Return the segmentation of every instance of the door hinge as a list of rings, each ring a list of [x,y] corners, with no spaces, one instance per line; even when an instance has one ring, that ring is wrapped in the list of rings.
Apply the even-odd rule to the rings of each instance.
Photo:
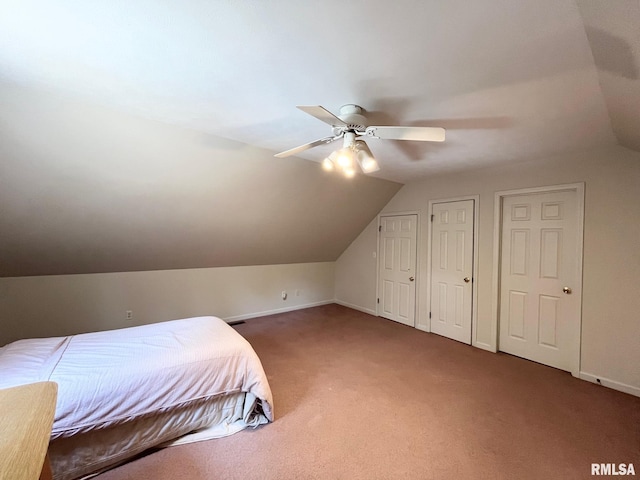
[[[380,301],[379,303],[379,298],[377,298],[377,302],[379,305]]]
[[[431,214],[430,217],[430,221],[433,222],[434,220],[434,216],[435,218],[434,214]]]
[[[382,227],[383,226],[379,225],[378,231],[381,232],[382,228]]]
[[[431,319],[432,315],[430,311],[429,314],[429,319]]]

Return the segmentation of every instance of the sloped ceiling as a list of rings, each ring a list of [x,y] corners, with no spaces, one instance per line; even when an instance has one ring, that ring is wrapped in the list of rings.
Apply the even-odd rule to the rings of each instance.
[[[402,185],[361,175],[351,180],[334,178],[309,161],[273,158],[270,151],[203,133],[123,114],[119,111],[74,100],[66,97],[5,84],[0,92],[0,159],[0,247],[3,276],[127,271],[327,261],[334,261]]]
[[[633,150],[640,151],[640,0],[617,0],[609,3],[597,0],[580,0],[579,4],[589,42],[597,69],[602,92],[609,112],[612,128],[620,144]]]
[[[17,0],[0,3],[0,276],[138,270],[334,260],[398,189],[402,184],[434,173],[510,163],[619,143],[635,150],[640,145],[638,67],[639,1],[558,0],[400,1],[371,0],[304,2],[293,0],[160,1],[150,0],[100,2]],[[329,134],[329,127],[295,109],[296,104],[320,104],[336,113],[344,103],[356,103],[368,110],[371,123],[446,127],[448,140],[442,144],[369,140],[369,144],[383,169],[372,177],[359,176],[350,181],[322,172],[317,164],[332,148],[321,147],[302,153],[299,158],[275,159],[272,154]]]

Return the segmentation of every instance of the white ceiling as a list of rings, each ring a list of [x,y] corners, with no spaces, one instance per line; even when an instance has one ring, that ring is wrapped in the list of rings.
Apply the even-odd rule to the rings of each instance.
[[[88,2],[68,0],[5,0],[0,7],[0,80],[68,93],[107,107],[278,152],[330,134],[328,126],[294,108],[301,104],[319,104],[336,113],[344,103],[357,103],[370,112],[371,124],[442,126],[448,130],[445,144],[369,140],[369,144],[382,167],[378,177],[403,183],[432,173],[533,159],[559,153],[619,143],[636,149],[640,147],[639,1],[512,0],[444,1],[375,0],[310,2],[295,0],[248,1],[234,0],[130,1]],[[326,156],[328,147],[318,147],[299,156],[316,161]]]

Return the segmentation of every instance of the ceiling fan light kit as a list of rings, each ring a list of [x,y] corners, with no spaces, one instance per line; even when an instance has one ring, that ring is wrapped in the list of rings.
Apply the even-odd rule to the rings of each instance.
[[[281,158],[296,154],[311,148],[343,139],[343,147],[333,152],[322,161],[322,168],[328,171],[341,170],[346,177],[354,177],[356,170],[356,162],[364,173],[372,173],[381,169],[365,141],[357,138],[365,136],[384,139],[443,142],[445,138],[445,129],[437,127],[368,126],[363,107],[348,103],[340,108],[340,115],[336,116],[321,106],[298,106],[297,108],[332,126],[332,135],[294,148],[274,155]]]
[[[354,176],[356,172],[355,164],[357,163],[364,173],[372,173],[380,169],[376,161],[366,143],[362,140],[356,140],[356,133],[348,131],[343,134],[343,148],[334,151],[322,161],[322,168],[327,171],[341,170],[346,177],[350,178]]]

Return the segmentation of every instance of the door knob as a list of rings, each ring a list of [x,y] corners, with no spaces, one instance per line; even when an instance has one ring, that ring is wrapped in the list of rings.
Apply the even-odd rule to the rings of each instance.
[[[413,282],[414,281],[414,277],[412,275],[410,278],[409,276],[409,281]]]
[[[470,277],[466,277],[463,279],[465,283],[469,283],[471,281]]]
[[[570,294],[572,293],[572,289],[570,287],[566,286],[564,287],[562,288],[564,289],[562,289],[565,294]]]

